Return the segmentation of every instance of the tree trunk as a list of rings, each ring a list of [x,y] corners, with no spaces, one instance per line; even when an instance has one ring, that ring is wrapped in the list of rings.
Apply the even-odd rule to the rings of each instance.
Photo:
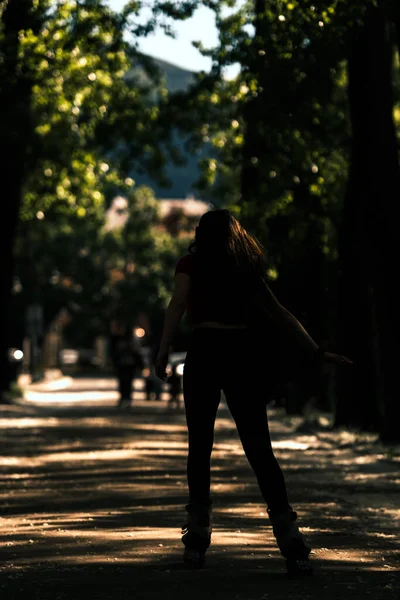
[[[394,31],[395,41],[399,55],[400,55],[400,6],[397,0],[392,0],[389,10],[390,10],[390,17],[393,22],[394,26]]]
[[[32,87],[29,75],[20,64],[19,51],[19,31],[30,28],[36,29],[35,16],[33,12],[34,0],[9,0],[1,16],[4,35],[0,51],[4,58],[1,68],[0,101],[0,145],[2,149],[2,159],[0,163],[0,177],[3,199],[3,217],[0,221],[0,291],[3,307],[1,316],[2,322],[0,329],[0,402],[4,397],[4,392],[10,387],[10,373],[8,361],[8,346],[9,342],[8,319],[10,305],[13,274],[13,248],[25,176],[25,164],[31,132],[30,108]]]
[[[349,96],[353,135],[352,159],[341,230],[339,296],[341,339],[340,348],[355,361],[353,372],[344,376],[348,381],[341,385],[337,403],[336,424],[358,426],[379,431],[385,441],[399,439],[400,432],[397,426],[396,369],[394,350],[398,336],[397,311],[395,289],[397,283],[390,270],[390,259],[397,255],[395,208],[400,196],[400,173],[396,134],[393,119],[392,67],[393,49],[390,39],[388,24],[383,9],[370,6],[366,12],[364,27],[357,33],[352,43],[349,60]]]

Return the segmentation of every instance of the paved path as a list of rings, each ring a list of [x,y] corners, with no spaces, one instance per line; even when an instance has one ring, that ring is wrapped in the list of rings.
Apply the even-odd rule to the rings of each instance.
[[[109,599],[177,600],[214,598],[218,600],[344,599],[398,599],[400,594],[398,549],[399,515],[399,456],[389,454],[372,437],[322,432],[295,433],[294,424],[270,410],[271,430],[278,459],[284,470],[292,503],[314,551],[315,577],[295,582],[286,576],[283,561],[275,546],[254,477],[245,460],[231,419],[223,403],[219,412],[213,461],[213,490],[215,498],[215,531],[205,570],[192,572],[181,568],[180,526],[184,521],[186,432],[183,412],[167,411],[165,402],[145,402],[139,389],[136,393],[133,411],[121,414],[116,409],[115,381],[108,379],[65,380],[27,389],[25,403],[3,408],[0,415],[1,455],[1,503],[0,522],[1,542],[0,597],[5,600]]]

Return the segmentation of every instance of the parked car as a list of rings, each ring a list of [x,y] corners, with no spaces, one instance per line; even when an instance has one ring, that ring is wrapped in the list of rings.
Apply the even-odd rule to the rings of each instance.
[[[89,369],[91,370],[99,367],[101,361],[96,357],[96,352],[92,349],[83,348],[77,349],[71,348],[67,348],[60,351],[60,361],[61,365],[67,368],[70,367]]]

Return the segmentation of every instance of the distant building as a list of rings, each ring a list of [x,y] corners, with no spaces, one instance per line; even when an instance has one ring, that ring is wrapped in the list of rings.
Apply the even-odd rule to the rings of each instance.
[[[129,216],[128,205],[127,199],[121,196],[118,196],[113,199],[109,208],[106,212],[105,230],[110,231],[123,228],[127,221]]]
[[[169,185],[162,184],[148,174],[138,172],[134,170],[129,174],[135,181],[138,186],[145,185],[150,187],[158,198],[184,198],[197,190],[196,184],[201,177],[200,160],[213,156],[213,149],[211,143],[205,143],[199,147],[195,153],[189,152],[186,147],[189,138],[176,128],[171,133],[170,141],[183,157],[185,164],[175,164],[172,159],[167,159],[164,169],[166,177],[169,181]],[[125,76],[127,82],[145,88],[153,86],[153,80],[142,61],[148,61],[159,70],[162,84],[170,94],[178,92],[186,92],[196,81],[196,73],[182,68],[160,59],[143,56],[139,58],[135,51],[132,57],[132,67]],[[154,87],[153,100],[157,98],[157,87]]]
[[[189,197],[183,200],[179,199],[168,199],[160,200],[160,213],[162,226],[174,237],[187,237],[193,236],[194,230],[201,216],[211,208],[211,205],[203,201],[194,199],[193,197]]]
[[[203,214],[212,208],[212,205],[199,199],[190,196],[185,199],[159,199],[159,204],[161,221],[160,225],[165,227],[172,235],[178,235],[181,229],[185,231],[192,229]],[[115,229],[119,229],[125,226],[126,222],[129,217],[128,203],[125,197],[117,196],[112,202],[106,214],[106,218],[105,229],[109,231]]]
[[[188,197],[185,199],[159,199],[161,217],[164,219],[166,217],[172,212],[176,211],[180,211],[187,217],[200,217],[211,208],[210,204],[201,200],[192,197]]]

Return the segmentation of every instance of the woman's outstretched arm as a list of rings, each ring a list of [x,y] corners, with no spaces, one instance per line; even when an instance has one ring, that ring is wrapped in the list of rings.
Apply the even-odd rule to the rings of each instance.
[[[256,305],[263,310],[268,318],[272,318],[290,335],[294,342],[296,342],[306,350],[320,357],[323,361],[335,363],[341,365],[351,365],[352,361],[344,356],[328,352],[322,350],[292,313],[282,306],[272,292],[266,282],[264,282],[259,294],[256,295]]]
[[[303,326],[290,311],[281,305],[265,281],[260,292],[256,297],[257,306],[265,312],[267,317],[271,318],[289,334],[291,338],[305,349],[310,351],[311,353],[319,351],[319,346],[312,338]]]
[[[168,352],[175,336],[182,317],[187,307],[190,285],[190,276],[184,273],[178,273],[175,277],[175,284],[173,294],[170,302],[166,311],[162,336],[158,353],[155,363],[156,373],[158,377],[165,378],[165,371],[168,360]]]

